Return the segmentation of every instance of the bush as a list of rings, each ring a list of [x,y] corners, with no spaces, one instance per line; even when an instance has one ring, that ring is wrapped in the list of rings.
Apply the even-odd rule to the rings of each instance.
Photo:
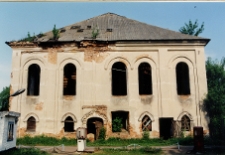
[[[115,132],[121,132],[122,124],[122,118],[116,117],[117,118],[113,119],[112,124],[112,131]]]
[[[149,138],[149,131],[143,131],[142,135],[142,139],[148,140]]]
[[[98,139],[101,140],[105,140],[106,136],[106,129],[104,127],[100,129],[99,135]]]

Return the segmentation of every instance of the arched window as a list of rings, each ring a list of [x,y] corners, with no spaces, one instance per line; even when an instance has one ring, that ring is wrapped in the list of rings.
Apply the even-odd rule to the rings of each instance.
[[[64,131],[67,132],[74,132],[74,120],[69,116],[65,119],[64,124]]]
[[[35,132],[36,128],[36,119],[32,116],[28,118],[30,119],[27,120],[27,131]]]
[[[139,85],[139,94],[142,95],[148,95],[152,94],[152,81],[151,66],[147,63],[141,63],[138,68]]]
[[[187,64],[183,62],[181,62],[177,64],[176,69],[176,77],[177,87],[177,91],[178,95],[190,95],[190,91],[189,76],[189,69]]]
[[[28,79],[27,94],[28,95],[38,96],[39,95],[40,79],[40,67],[36,64],[31,64],[33,65],[29,66],[28,71]]]
[[[184,131],[190,131],[190,127],[191,129],[190,124],[190,120],[188,116],[184,115],[181,119],[181,130]]]
[[[152,121],[150,117],[146,115],[145,115],[142,120],[142,131],[152,131]]]
[[[70,63],[68,64],[64,67],[64,72],[63,85],[64,89],[63,90],[63,95],[76,95],[76,69],[75,65],[74,65]]]
[[[121,62],[116,62],[118,63],[114,63],[112,67],[112,95],[127,95],[127,73],[125,64]]]

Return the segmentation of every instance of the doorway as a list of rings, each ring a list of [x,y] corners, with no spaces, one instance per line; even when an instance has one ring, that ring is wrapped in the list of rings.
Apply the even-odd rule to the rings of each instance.
[[[94,134],[95,140],[98,139],[99,134],[100,130],[103,126],[103,120],[101,118],[95,117],[91,117],[93,118],[89,118],[87,121],[87,134],[91,133]]]
[[[164,138],[162,139],[166,140],[172,137],[173,135],[173,118],[159,118],[160,135],[160,138]]]

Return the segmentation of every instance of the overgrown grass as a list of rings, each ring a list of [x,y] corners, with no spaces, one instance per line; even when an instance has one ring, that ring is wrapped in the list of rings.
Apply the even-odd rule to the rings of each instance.
[[[187,137],[185,138],[172,138],[167,140],[159,139],[161,138],[144,139],[126,139],[114,138],[110,138],[106,140],[98,140],[92,143],[88,143],[89,146],[126,146],[132,144],[138,144],[142,146],[161,146],[176,145],[178,142],[181,145],[193,145],[193,138],[191,137]]]
[[[26,136],[22,138],[17,138],[17,145],[23,145],[36,146],[40,145],[39,146],[45,145],[43,146],[56,146],[61,144],[68,145],[75,145],[77,144],[77,140],[75,139],[71,139],[65,138],[59,139],[51,137],[46,137],[48,136],[40,135],[42,136],[29,137],[31,136]]]
[[[159,139],[161,138],[147,139],[126,139],[114,138],[110,138],[106,140],[97,140],[93,142],[91,142],[87,141],[87,146],[126,146],[132,144],[137,144],[143,146],[164,146],[175,145],[179,142],[180,145],[193,145],[193,138],[191,137],[188,137],[184,138],[172,138],[167,140]],[[71,139],[65,138],[59,139],[51,137],[46,137],[48,136],[40,135],[42,136],[38,136],[32,137],[26,136],[22,138],[18,138],[17,141],[17,145],[21,145],[38,146],[55,146],[63,144],[67,146],[77,145],[77,140],[75,139]]]
[[[38,150],[40,149],[32,148],[28,148],[30,149],[24,148],[20,148],[22,149],[12,149],[2,152],[0,152],[0,155],[50,155],[50,154],[44,151]]]
[[[141,155],[147,155],[152,154],[157,155],[161,154],[162,150],[158,148],[144,147],[145,148],[133,149],[130,150],[125,148],[121,149],[103,149],[99,151],[97,151],[93,154],[100,155],[138,155],[136,154]]]

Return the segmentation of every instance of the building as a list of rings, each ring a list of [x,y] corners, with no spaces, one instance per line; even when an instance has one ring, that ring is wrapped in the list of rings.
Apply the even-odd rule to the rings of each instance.
[[[64,136],[71,137],[75,136],[75,130],[79,127],[87,127],[88,133],[93,133],[97,137],[100,126],[104,126],[107,130],[107,136],[117,136],[125,138],[137,137],[141,137],[144,129],[150,132],[150,137],[161,137],[168,138],[171,136],[178,136],[182,133],[189,134],[192,130],[193,126],[203,126],[205,134],[208,132],[207,119],[204,111],[202,111],[202,101],[207,91],[204,48],[210,40],[206,38],[187,35],[150,25],[111,13],[107,13],[102,15],[67,26],[55,31],[55,36],[52,31],[46,33],[37,35],[35,39],[31,42],[20,41],[7,43],[12,49],[12,59],[11,92],[20,88],[26,88],[26,93],[11,101],[11,110],[20,112],[21,116],[18,125],[18,135],[23,136],[26,134],[38,135],[43,134],[60,137]],[[118,134],[112,127],[112,122],[116,119],[122,120],[122,131]]]

